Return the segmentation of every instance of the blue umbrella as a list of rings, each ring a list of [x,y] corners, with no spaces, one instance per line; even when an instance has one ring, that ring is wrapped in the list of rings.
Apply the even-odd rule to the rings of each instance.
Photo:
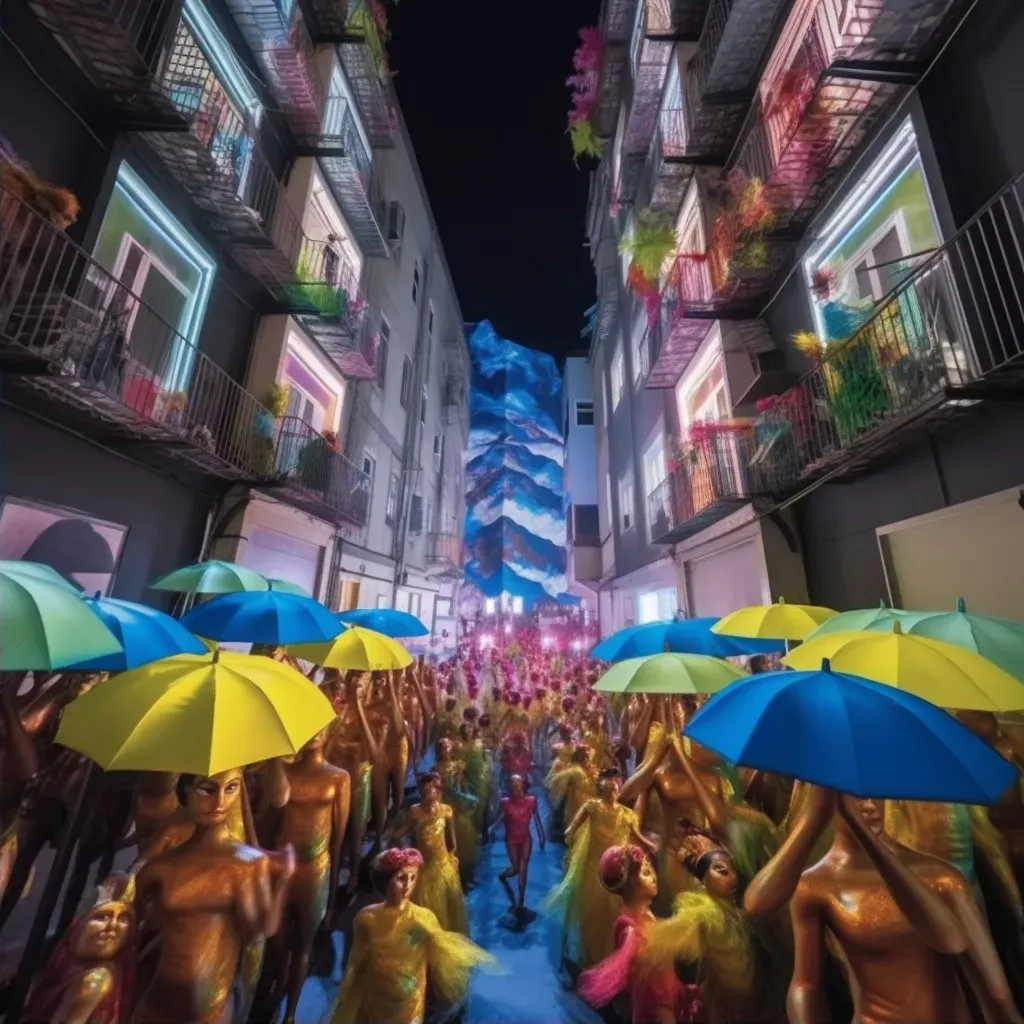
[[[143,604],[103,597],[98,592],[95,597],[84,600],[124,647],[122,651],[69,666],[70,671],[98,671],[123,672],[175,654],[206,654],[206,648],[199,639],[177,620],[163,612]]]
[[[602,660],[615,661],[664,653],[700,654],[715,657],[733,657],[776,653],[786,649],[783,641],[748,639],[717,634],[710,629],[719,620],[713,616],[686,620],[679,619],[628,627],[602,640],[591,652],[591,656]]]
[[[341,631],[336,617],[322,604],[308,597],[276,591],[250,592],[226,593],[195,607],[182,618],[182,623],[199,636],[222,642],[247,642],[277,646],[302,643],[323,643],[334,639]]]
[[[431,631],[418,618],[406,612],[392,609],[356,609],[340,613],[337,617],[344,624],[358,626],[375,631],[391,638],[415,637],[429,635]]]
[[[945,711],[912,694],[856,676],[832,672],[826,659],[820,670],[775,672],[752,676],[733,683],[711,698],[683,730],[687,736],[734,763],[829,787],[859,797],[979,804],[995,803],[1019,775],[1014,767]]]

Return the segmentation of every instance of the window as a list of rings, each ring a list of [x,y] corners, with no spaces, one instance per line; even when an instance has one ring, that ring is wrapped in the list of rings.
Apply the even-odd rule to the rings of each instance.
[[[485,601],[485,614],[489,616],[494,615],[496,610],[496,599],[492,598],[487,598]]]
[[[667,478],[667,468],[663,438],[659,436],[646,451],[643,458],[644,480],[645,491],[648,496]]]
[[[418,301],[420,284],[420,271],[418,261],[415,260],[413,272],[412,298],[414,305],[418,305]]]
[[[368,450],[364,450],[362,469],[369,479],[371,487],[375,478],[376,462],[374,454]]]
[[[384,390],[385,386],[390,336],[391,332],[389,323],[386,319],[382,318],[380,327],[379,338],[376,383],[379,389]]]
[[[427,506],[425,524],[425,528],[428,533],[432,532],[434,528],[434,511],[432,502],[428,502]]]
[[[424,387],[421,393],[421,404],[420,419],[421,425],[426,424],[427,406],[427,389]]]
[[[575,407],[575,418],[576,426],[592,427],[594,424],[594,403],[591,401],[577,401]]]
[[[611,388],[612,408],[613,412],[618,406],[623,394],[625,385],[624,364],[623,353],[621,347],[618,347],[613,358],[611,369]]]
[[[413,364],[407,355],[403,359],[402,377],[400,395],[400,401],[402,408],[408,409],[411,395],[411,391],[413,371]]]
[[[620,520],[622,532],[628,532],[634,524],[635,512],[634,485],[628,477],[622,477],[619,482],[619,492]]]
[[[433,460],[435,471],[440,472],[443,464],[444,440],[444,436],[439,433],[434,435],[433,450]]]
[[[303,388],[292,381],[288,380],[289,394],[286,416],[303,422],[319,433],[324,430],[325,407]]]
[[[724,365],[720,355],[716,352],[712,363],[701,373],[691,380],[684,379],[679,385],[678,394],[678,407],[681,422],[685,428],[699,422],[716,422],[728,418],[730,414],[725,382]]]
[[[386,594],[378,594],[376,598],[376,609],[385,609],[389,607],[389,600]]]
[[[82,287],[107,291],[96,296],[123,335],[133,360],[151,377],[158,389],[167,392],[187,388],[216,266],[211,256],[201,248],[126,163],[121,163],[93,252],[96,262],[128,290],[114,290],[108,277],[88,273],[88,283]],[[181,337],[168,333],[166,324],[170,324]],[[147,306],[140,306],[132,296],[138,296]]]
[[[519,595],[512,596],[512,612],[516,615],[523,615],[524,603],[523,597]]]
[[[632,363],[632,378],[635,385],[640,381],[643,364],[643,349],[646,341],[648,326],[645,312],[641,309],[633,326],[631,355]]]
[[[411,500],[409,520],[409,532],[412,534],[420,534],[423,530],[423,505],[422,496],[418,494],[413,494]]]
[[[895,289],[921,261],[920,257],[942,243],[912,123],[909,116],[821,232],[819,243],[810,250],[804,262],[805,278],[812,300],[818,335],[826,342],[844,340],[873,313],[876,303]],[[930,314],[924,311],[922,291],[929,295],[929,304],[934,304],[933,292],[946,284],[941,263],[900,294],[896,315],[909,333],[911,325],[927,323]]]
[[[398,472],[393,472],[390,479],[385,512],[385,521],[386,525],[393,526],[396,521],[400,478]]]
[[[660,621],[666,621],[673,618],[677,609],[677,596],[675,587],[669,587],[639,594],[638,602],[638,617],[640,624],[645,624]]]
[[[432,302],[428,302],[428,337],[432,339],[434,327],[434,310]],[[428,351],[429,353],[429,346]]]

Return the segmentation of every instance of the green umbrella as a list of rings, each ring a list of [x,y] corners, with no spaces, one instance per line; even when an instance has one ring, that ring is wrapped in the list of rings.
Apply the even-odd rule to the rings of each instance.
[[[81,592],[63,576],[50,566],[43,563],[15,560],[0,560],[0,572],[29,577],[54,584],[76,594]]]
[[[724,660],[709,656],[672,653],[665,653],[625,660],[612,666],[598,681],[595,687],[598,691],[609,693],[685,694],[715,693],[735,680],[745,677],[746,673]]]
[[[840,613],[821,625],[805,638],[806,642],[828,634],[855,632],[879,629],[883,631],[890,631],[894,622],[900,622],[904,632],[910,632],[909,625],[929,613],[908,611],[887,607],[882,601],[877,608],[861,609]]]
[[[918,613],[913,623],[902,623],[903,631],[908,634],[946,642],[978,654],[992,662],[1017,679],[1024,682],[1024,624],[1011,620],[968,613],[963,598],[958,598],[956,611],[944,612]]]
[[[82,662],[118,653],[123,649],[115,636],[69,584],[57,585],[36,570],[19,568],[19,562],[12,569],[7,562],[0,570],[0,670],[9,671],[56,670]]]
[[[220,560],[209,560],[183,567],[166,574],[150,584],[152,589],[182,593],[203,594],[221,594],[245,591],[263,592],[271,589],[267,579],[255,571],[228,561]]]
[[[268,578],[271,591],[308,597],[312,597],[309,593],[297,584],[285,579],[275,578]]]

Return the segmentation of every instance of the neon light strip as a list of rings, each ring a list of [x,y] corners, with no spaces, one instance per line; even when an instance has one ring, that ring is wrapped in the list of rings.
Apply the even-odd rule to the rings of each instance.
[[[191,371],[198,345],[198,337],[204,318],[211,290],[216,264],[212,257],[198,245],[127,163],[123,161],[118,170],[115,187],[120,187],[134,203],[142,216],[186,262],[193,264],[200,273],[200,284],[186,308],[186,321],[180,333],[190,344],[183,346],[176,342],[178,350],[171,361],[170,380],[163,385],[168,390],[183,390]]]
[[[237,105],[250,113],[258,125],[262,112],[262,106],[258,96],[250,84],[243,69],[233,51],[200,0],[185,0],[183,14],[187,24],[203,47],[217,74]]]

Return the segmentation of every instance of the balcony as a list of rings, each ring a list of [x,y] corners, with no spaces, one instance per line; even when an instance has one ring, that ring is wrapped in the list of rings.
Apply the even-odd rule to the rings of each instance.
[[[456,418],[462,423],[466,409],[466,381],[464,375],[460,372],[449,372],[445,381],[442,405],[442,418],[445,425],[451,425]]]
[[[255,426],[270,416],[264,407],[147,305],[49,222],[11,193],[2,190],[0,200],[0,366],[15,387],[33,391],[35,403],[48,400],[81,424],[81,429],[110,442],[141,445],[223,480],[253,481],[261,475],[253,444]]]
[[[337,526],[365,526],[368,520],[371,492],[371,478],[338,450],[333,442],[296,417],[283,417],[277,424],[271,437],[266,437],[262,451],[265,462],[264,471],[269,481],[261,486],[287,502]]]
[[[737,163],[749,177],[760,178],[768,186],[779,230],[802,230],[818,208],[847,161],[870,132],[886,105],[922,73],[926,61],[943,41],[962,0],[819,0],[813,5],[797,4],[782,34],[777,54],[764,76]]]
[[[331,95],[325,101],[321,127],[317,134],[301,141],[299,153],[316,157],[356,242],[367,258],[386,258],[389,253],[384,229],[385,212],[373,166],[372,154],[365,147],[351,106],[345,96]]]
[[[944,420],[964,414],[984,398],[1019,394],[1024,375],[1024,180],[1020,175],[952,238],[907,275],[847,341],[830,344],[818,365],[801,382],[778,397],[757,423],[755,464],[773,476],[792,501],[823,483],[867,469],[879,459],[906,446]]]
[[[283,297],[286,285],[293,281],[303,238],[300,219],[289,205],[282,186],[260,150],[251,116],[238,109],[217,77],[184,20],[178,26],[174,43],[159,81],[159,86],[187,121],[188,131],[175,133],[145,132],[143,136],[205,216],[211,232],[218,236],[242,267],[264,284],[275,297]]]
[[[610,267],[597,271],[598,310],[593,332],[593,344],[601,344],[613,341],[619,329],[619,282],[617,269]]]
[[[462,578],[462,538],[455,532],[429,532],[427,540],[427,572],[429,576],[451,579]]]
[[[750,465],[756,447],[752,428],[736,429],[733,424],[698,424],[699,429],[677,452],[677,465],[646,499],[652,543],[665,544],[679,543],[748,504],[756,496],[769,492],[772,481],[770,475]]]
[[[601,30],[604,45],[598,78],[597,97],[593,118],[595,132],[602,137],[612,137],[615,132],[623,86],[628,71],[629,47],[637,0],[602,0],[599,26]]]
[[[332,43],[343,39],[348,18],[349,0],[304,0],[304,11],[314,41],[318,43]]]
[[[169,29],[180,8],[179,0],[28,0],[28,5],[38,19],[72,57],[95,87],[105,95],[122,117],[122,126],[135,129],[180,130],[186,122],[179,109],[157,85],[155,74]]]
[[[271,92],[297,140],[319,135],[323,92],[317,72],[314,48],[298,8],[289,0],[225,0],[248,45],[257,58],[270,86]]]

